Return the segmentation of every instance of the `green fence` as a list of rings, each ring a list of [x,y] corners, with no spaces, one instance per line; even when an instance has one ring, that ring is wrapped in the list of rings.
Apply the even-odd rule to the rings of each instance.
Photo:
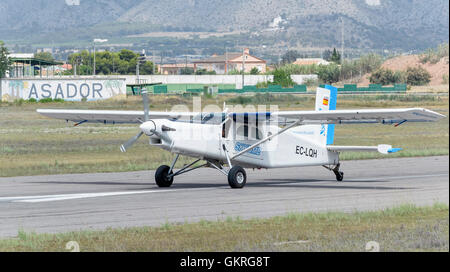
[[[307,86],[305,85],[296,85],[292,88],[283,88],[279,85],[269,85],[268,88],[258,88],[255,86],[246,86],[242,89],[219,89],[219,94],[234,93],[242,94],[245,93],[303,93],[307,92]]]
[[[163,84],[165,85],[157,85],[147,88],[147,91],[154,94],[167,94],[171,93],[188,94],[199,94],[207,90],[209,86],[214,86],[218,87],[218,92],[221,94],[225,94],[230,93],[230,94],[259,93],[303,93],[307,92],[307,85],[296,85],[291,88],[283,88],[279,85],[270,85],[266,88],[258,88],[255,86],[246,86],[242,89],[236,89],[235,85],[229,84],[210,85],[194,84],[174,84],[170,85]],[[130,95],[133,95],[130,87],[128,87],[126,92]],[[140,95],[140,91],[136,91],[135,95]]]
[[[338,88],[338,93],[342,93],[349,92],[347,93],[356,92],[406,92],[407,90],[407,84],[396,84],[393,86],[383,86],[379,84],[371,84],[367,87],[359,87],[358,88],[356,84],[344,84],[344,87],[340,88]],[[324,87],[326,85],[320,85],[320,87]]]
[[[291,88],[284,88],[279,85],[270,85],[266,88],[258,88],[255,86],[246,86],[242,89],[236,89],[235,85],[229,84],[210,85],[194,84],[166,84],[164,85],[159,85],[151,86],[148,91],[155,94],[167,94],[171,93],[188,94],[198,94],[202,93],[208,89],[208,86],[213,86],[218,87],[218,92],[221,94],[234,94],[257,93],[307,93],[307,85],[296,85]],[[371,84],[366,87],[359,87],[355,84],[346,84],[342,87],[338,88],[338,93],[353,93],[358,92],[362,93],[381,92],[407,92],[407,84],[396,84],[393,86],[383,86],[379,84]],[[132,95],[131,88],[127,88],[127,93]],[[326,85],[320,85],[320,87],[324,87]],[[140,93],[136,93],[138,96]]]

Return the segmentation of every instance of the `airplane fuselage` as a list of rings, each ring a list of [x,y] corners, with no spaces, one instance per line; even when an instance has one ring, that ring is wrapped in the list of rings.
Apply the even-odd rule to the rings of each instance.
[[[281,128],[276,125],[267,125],[256,128],[250,126],[244,129],[232,121],[225,130],[222,124],[206,124],[164,120],[151,120],[140,127],[150,138],[150,145],[158,147],[173,153],[201,159],[218,161],[226,163],[227,159],[223,146],[224,144],[230,158],[271,134],[277,133]],[[323,165],[337,165],[339,161],[339,156],[337,152],[328,151],[326,146],[315,141],[311,135],[306,134],[297,127],[295,127],[231,160],[232,164],[240,165],[247,168],[276,168]],[[150,133],[150,129],[155,129],[157,133]]]

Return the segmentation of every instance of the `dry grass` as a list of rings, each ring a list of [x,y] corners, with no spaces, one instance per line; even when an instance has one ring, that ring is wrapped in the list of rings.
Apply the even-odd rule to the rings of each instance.
[[[37,234],[21,232],[16,239],[0,240],[0,251],[65,251],[66,242],[75,241],[79,243],[81,251],[199,251],[361,251],[365,251],[366,242],[375,241],[379,243],[381,251],[449,251],[449,214],[448,205],[436,204],[431,207],[418,207],[411,205],[405,205],[381,211],[345,213],[336,212],[318,213],[293,213],[268,219],[242,220],[238,218],[228,218],[218,222],[204,221],[176,225],[165,224],[160,227],[147,227],[116,229],[109,229],[105,231],[87,231],[58,234]]]
[[[153,169],[162,164],[169,164],[173,156],[168,152],[149,146],[144,136],[138,143],[125,154],[119,151],[119,146],[138,132],[137,126],[129,125],[110,126],[90,124],[75,127],[63,121],[51,120],[37,114],[35,110],[39,108],[117,109],[124,110],[141,109],[141,100],[138,96],[123,100],[77,103],[73,102],[45,104],[29,104],[25,103],[21,105],[0,103],[0,176],[38,175],[44,174],[129,171]],[[428,123],[406,124],[399,127],[376,125],[358,125],[338,126],[336,130],[336,145],[372,145],[385,143],[406,149],[392,156],[412,156],[447,155],[449,148],[449,122],[447,118],[437,123]],[[448,96],[413,96],[386,95],[382,96],[339,96],[338,108],[343,108],[426,107],[448,115]],[[278,105],[281,110],[312,110],[315,97],[296,95],[250,97],[250,103]],[[179,104],[191,106],[192,100],[178,96],[153,96],[151,100],[151,110],[170,110],[172,105]],[[343,153],[342,159],[358,159],[387,157],[374,153]],[[235,100],[235,96],[222,96],[215,98],[203,98],[203,105],[212,104],[222,107],[224,101]],[[181,158],[178,167],[187,162],[189,158]]]

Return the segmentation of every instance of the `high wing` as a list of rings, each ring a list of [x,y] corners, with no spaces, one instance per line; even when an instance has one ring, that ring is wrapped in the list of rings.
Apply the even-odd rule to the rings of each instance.
[[[381,123],[388,124],[406,122],[426,122],[437,121],[445,116],[429,110],[420,108],[410,108],[408,109],[375,109],[353,110],[313,111],[284,111],[269,113],[229,113],[229,117],[238,123],[245,122],[251,122],[256,119],[263,118],[267,120],[290,123],[300,120],[300,124],[338,124],[361,123]],[[108,124],[131,123],[142,123],[144,119],[144,111],[126,111],[104,110],[76,110],[54,109],[38,109],[37,112],[47,117],[77,122],[96,122]],[[209,113],[185,112],[149,112],[149,119],[189,119],[208,114]],[[222,115],[222,112],[216,115]]]
[[[76,110],[54,109],[38,109],[37,112],[42,115],[52,118],[66,120],[76,122],[95,122],[107,124],[134,123],[142,123],[144,119],[144,111],[97,110]],[[198,115],[200,113],[190,112],[149,112],[149,119],[169,119],[190,118]]]
[[[428,122],[437,121],[445,117],[444,115],[437,113],[433,111],[421,108],[408,108],[404,109],[374,109],[352,110],[313,111],[283,111],[271,113],[272,117],[280,121],[301,120],[303,124],[338,124],[361,123],[378,123],[389,124],[405,122]]]

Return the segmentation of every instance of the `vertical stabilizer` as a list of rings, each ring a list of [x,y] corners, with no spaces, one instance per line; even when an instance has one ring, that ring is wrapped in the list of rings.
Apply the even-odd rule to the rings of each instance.
[[[334,135],[335,125],[333,124],[329,125],[323,124],[325,125],[309,125],[301,126],[297,133],[304,135],[309,139],[323,146],[328,145],[332,145],[334,142]],[[336,110],[337,94],[337,88],[329,85],[325,85],[325,88],[317,87],[315,110],[317,111],[321,111]]]
[[[329,85],[325,85],[325,88],[318,88],[316,95],[316,106],[315,111],[321,111],[336,110],[337,100],[337,88]],[[326,145],[330,145],[334,144],[334,138],[335,124],[329,125],[321,125],[321,131],[320,135],[327,140],[320,141]]]

